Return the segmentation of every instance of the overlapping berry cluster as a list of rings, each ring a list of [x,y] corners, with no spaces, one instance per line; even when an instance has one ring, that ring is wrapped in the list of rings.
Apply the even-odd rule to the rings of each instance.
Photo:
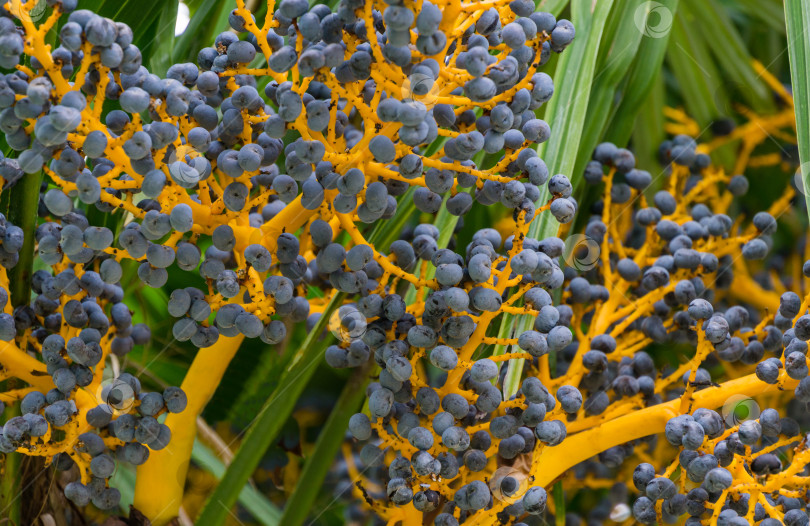
[[[233,30],[223,33],[191,63],[171,65],[164,79],[143,67],[130,29],[66,2],[52,2],[50,15],[37,26],[27,15],[31,2],[10,1],[0,20],[0,67],[17,67],[0,81],[0,128],[16,155],[0,160],[0,175],[9,187],[45,174],[35,235],[6,223],[0,253],[3,271],[13,271],[27,235],[33,235],[41,269],[32,275],[32,301],[11,305],[4,290],[1,323],[3,375],[29,385],[1,395],[6,402],[20,401],[22,415],[5,422],[0,447],[53,458],[61,469],[79,464],[81,479],[64,488],[74,503],[116,507],[118,491],[106,486],[117,460],[143,465],[151,451],[165,448],[176,425],[191,425],[243,337],[279,343],[292,322],[314,328],[325,315],[339,341],[326,350],[325,362],[338,368],[374,366],[366,411],[353,415],[349,427],[364,472],[350,455],[344,467],[358,496],[379,517],[388,521],[492,524],[547,513],[549,486],[561,475],[573,489],[620,472],[634,455],[660,447],[646,436],[660,433],[683,450],[675,462],[641,464],[631,479],[643,493],[632,506],[636,521],[648,522],[691,514],[691,521],[758,521],[766,517],[803,525],[805,453],[799,446],[786,469],[772,453],[794,444],[801,429],[769,409],[756,420],[728,424],[715,410],[731,395],[753,396],[792,388],[803,403],[810,394],[805,342],[810,336],[806,299],[790,292],[774,303],[776,286],[751,279],[748,266],[768,257],[778,216],[789,208],[792,193],[744,223],[732,218],[731,205],[749,186],[743,171],[755,144],[744,150],[733,176],[710,161],[715,144],[702,145],[680,133],[659,150],[667,179],[659,191],[645,195],[657,177],[640,168],[630,150],[601,143],[583,174],[586,182],[605,186],[580,237],[532,239],[527,232],[546,213],[569,225],[579,208],[566,175],[551,174],[535,148],[553,132],[535,113],[554,93],[553,81],[538,69],[573,41],[575,28],[522,0],[470,3],[339,2],[333,10],[301,0],[283,0],[260,24],[240,1],[228,20]],[[181,388],[146,394],[126,372],[105,381],[106,363],[149,340],[149,328],[133,323],[120,280],[131,264],[146,286],[168,288],[173,338],[198,346],[206,367],[192,368]],[[466,247],[459,242],[465,215],[486,205],[504,209],[506,223],[474,232]],[[687,346],[684,363],[668,369],[655,362],[654,345]],[[390,235],[383,223],[419,212],[437,218],[403,230],[395,220]],[[88,209],[123,218],[121,230],[90,224]],[[198,286],[174,288],[167,278],[173,265],[198,279]],[[508,316],[531,317],[530,330],[496,329]],[[782,115],[752,123],[762,129],[777,129],[791,123]],[[55,50],[45,39],[64,13]],[[715,143],[750,138],[743,126]],[[616,489],[611,504],[630,503],[627,488]]]
[[[117,505],[115,489],[104,489],[116,458],[138,464],[167,443],[172,429],[155,417],[184,409],[186,395],[175,387],[161,394],[141,392],[137,379],[124,373],[102,388],[103,373],[109,355],[121,356],[149,339],[148,327],[133,324],[120,282],[130,259],[137,262],[137,276],[146,286],[166,287],[170,265],[200,275],[202,286],[173,289],[168,304],[175,339],[203,348],[216,344],[236,347],[244,336],[275,344],[285,337],[285,320],[313,324],[338,292],[363,296],[362,311],[375,318],[385,308],[387,321],[367,333],[384,336],[395,325],[402,335],[416,320],[395,290],[400,281],[436,289],[462,282],[461,268],[448,252],[438,250],[436,229],[424,224],[412,239],[395,241],[385,251],[366,240],[363,225],[393,217],[402,201],[423,212],[463,215],[476,203],[509,207],[523,230],[535,215],[545,184],[556,197],[550,207],[561,220],[571,220],[575,208],[565,176],[552,177],[531,146],[549,139],[549,126],[533,114],[554,92],[550,77],[536,70],[575,38],[572,24],[535,11],[532,2],[438,6],[425,2],[417,12],[413,6],[341,2],[336,12],[298,0],[284,0],[260,27],[241,3],[229,17],[233,29],[199,52],[197,64],[174,64],[163,79],[144,68],[130,28],[66,2],[53,2],[48,17],[37,26],[27,15],[32,5],[12,0],[1,18],[3,67],[17,69],[2,79],[0,126],[16,156],[0,161],[0,173],[9,187],[44,172],[35,247],[39,261],[52,270],[38,270],[32,279],[33,301],[7,307],[2,322],[4,369],[32,386],[6,395],[9,401],[22,397],[25,415],[8,421],[3,449],[56,457],[61,468],[79,462],[82,479],[65,490],[77,504]],[[490,267],[499,263],[491,242],[482,237],[476,277],[481,285],[469,295],[456,286],[459,310],[498,313],[506,278],[493,289]],[[445,322],[442,306],[430,324],[414,328],[428,346],[443,323],[446,342],[460,342],[470,335],[471,318],[457,317]],[[337,366],[357,365],[370,350],[357,343],[347,351],[334,346],[326,360]],[[4,268],[13,269],[23,233],[9,226],[4,241]],[[86,214],[91,208],[126,219],[120,231],[90,224]],[[448,259],[433,279],[425,277],[426,264],[438,252]],[[541,273],[561,284],[561,271],[546,257]],[[46,44],[46,33],[58,27],[59,46]]]
[[[732,520],[749,525],[767,518],[790,524],[806,524],[806,452],[799,424],[771,408],[746,420],[734,411],[758,406],[750,397],[773,391],[793,393],[800,409],[807,403],[807,300],[792,292],[773,293],[774,284],[750,276],[770,250],[778,216],[790,211],[792,188],[766,212],[757,212],[747,223],[736,222],[728,215],[735,197],[746,194],[748,179],[713,165],[708,153],[744,134],[748,126],[702,147],[684,134],[660,145],[661,163],[667,167],[664,189],[644,195],[654,177],[635,166],[634,154],[609,143],[600,144],[585,171],[586,182],[604,187],[578,245],[567,246],[561,239],[523,240],[521,252],[514,249],[514,237],[504,240],[493,231],[479,231],[461,255],[439,250],[432,261],[441,289],[429,292],[418,324],[393,342],[373,333],[379,310],[365,311],[367,298],[358,304],[371,327],[363,337],[380,368],[379,381],[369,386],[368,413],[355,414],[349,426],[354,439],[366,444],[343,467],[357,485],[352,492],[390,522],[416,520],[424,514],[439,524],[495,524],[545,512],[548,485],[567,472],[562,488],[586,492],[627,476],[643,494],[633,501],[621,481],[588,520],[636,520],[643,523],[677,522],[687,515],[696,524]],[[498,313],[530,313],[534,328],[506,339],[488,329],[487,313],[472,303],[491,265],[495,283],[511,280],[496,301]],[[661,345],[686,353],[679,367],[662,367],[653,359]],[[438,315],[446,321],[471,319],[460,341],[432,319]],[[510,393],[512,371],[502,363],[525,358],[520,389]],[[633,458],[664,459],[642,464],[632,473]],[[457,280],[443,282],[441,276],[457,266]],[[781,115],[768,121],[774,131],[785,125]],[[552,261],[550,278],[542,275],[543,261]],[[661,432],[681,453],[656,440]],[[771,400],[780,409],[785,396]]]

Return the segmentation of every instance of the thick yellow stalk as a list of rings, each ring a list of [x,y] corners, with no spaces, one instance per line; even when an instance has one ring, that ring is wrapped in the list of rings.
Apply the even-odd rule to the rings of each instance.
[[[210,347],[199,350],[182,384],[182,388],[188,396],[188,406],[183,412],[167,416],[165,423],[172,430],[172,439],[167,447],[159,451],[151,451],[148,461],[137,469],[134,505],[151,520],[154,526],[161,526],[166,524],[177,515],[182,502],[183,490],[196,431],[196,420],[218,386],[228,365],[238,349],[244,337],[240,335],[233,337],[220,336],[217,342]]]
[[[536,485],[547,486],[569,469],[611,447],[647,436],[663,432],[667,421],[680,413],[681,398],[630,413],[567,437],[559,447],[545,447],[533,460],[532,472]],[[752,397],[769,392],[795,388],[798,382],[785,376],[779,384],[766,384],[753,374],[725,382],[719,387],[711,387],[694,393],[689,413],[698,408],[714,409],[723,405],[731,396],[738,395]]]
[[[45,365],[27,354],[17,347],[14,342],[0,342],[0,366],[8,372],[10,376],[16,377],[28,383],[38,389],[44,392],[53,388],[53,384],[50,375],[47,374]]]
[[[567,471],[576,465],[612,447],[645,437],[663,432],[667,421],[680,414],[681,399],[677,398],[671,401],[621,415],[594,426],[569,435],[559,446],[542,448],[539,453],[533,456],[531,467],[532,485],[547,488]],[[760,380],[753,374],[725,382],[718,387],[712,387],[693,393],[692,402],[686,412],[691,413],[698,408],[714,409],[724,405],[732,396],[739,395],[752,397],[771,392],[795,389],[798,382],[783,374],[778,384],[768,384]],[[506,507],[512,501],[504,500],[499,503],[476,524],[492,526],[498,524],[496,512]]]
[[[154,526],[164,525],[177,516],[182,501],[183,489],[196,433],[196,420],[220,383],[225,371],[244,338],[241,334],[235,337],[220,336],[217,342],[211,347],[199,350],[181,386],[188,396],[188,407],[181,413],[168,415],[165,424],[171,429],[172,437],[168,446],[161,451],[151,451],[149,460],[137,469],[134,505],[151,520]],[[246,246],[253,243],[262,243],[271,251],[275,250],[276,239],[283,232],[296,232],[314,213],[301,205],[299,196],[259,229],[232,223],[237,240],[238,253],[243,251]],[[195,220],[199,219],[195,210]]]

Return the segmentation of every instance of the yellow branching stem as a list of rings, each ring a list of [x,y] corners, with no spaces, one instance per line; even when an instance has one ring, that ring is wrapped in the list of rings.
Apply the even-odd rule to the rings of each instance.
[[[712,434],[684,424],[684,438],[668,429],[740,396],[781,408],[789,396],[806,397],[806,345],[789,354],[780,345],[799,338],[810,302],[810,284],[798,253],[785,257],[778,268],[765,262],[778,218],[792,218],[795,192],[788,189],[761,215],[742,218],[733,199],[748,189],[747,170],[786,164],[780,156],[759,148],[766,140],[796,144],[791,95],[760,63],[753,66],[785,105],[778,113],[762,116],[740,107],[742,126],[699,145],[700,126],[680,109],[666,108],[667,132],[679,135],[661,146],[667,165],[662,194],[645,194],[651,179],[629,151],[602,143],[584,177],[602,193],[582,234],[572,225],[579,208],[569,179],[583,174],[551,174],[536,152],[549,127],[534,115],[555,89],[541,67],[575,38],[571,22],[544,15],[519,16],[526,6],[510,0],[411,2],[401,6],[370,0],[353,10],[343,3],[334,53],[310,45],[302,20],[291,20],[270,0],[265,19],[255,21],[245,0],[237,0],[230,20],[241,37],[228,33],[200,53],[200,66],[176,64],[159,86],[141,74],[139,54],[125,28],[80,11],[65,25],[60,2],[43,21],[32,20],[33,1],[8,0],[2,27],[20,38],[17,71],[27,90],[0,88],[11,105],[43,106],[40,116],[3,108],[11,135],[32,145],[3,167],[3,185],[37,170],[47,175],[35,247],[44,262],[30,306],[3,305],[0,380],[17,379],[0,400],[27,408],[0,436],[0,449],[45,458],[80,474],[65,493],[78,505],[114,509],[119,503],[108,481],[117,460],[138,465],[134,505],[157,526],[169,525],[180,513],[198,421],[246,336],[277,345],[299,321],[337,336],[324,358],[334,368],[378,365],[364,413],[355,416],[342,450],[355,501],[388,524],[500,524],[554,511],[560,524],[565,496],[635,480],[629,459],[650,463],[654,477],[685,494],[702,484],[685,461],[733,444],[734,452],[700,520],[715,524],[731,501],[748,500],[738,513],[752,524],[760,511],[784,520],[787,510],[778,497],[800,498],[808,488],[810,451],[792,432],[756,447],[749,425],[726,413]],[[197,348],[180,390],[147,393],[136,377],[119,371],[118,357],[149,340],[146,327],[133,325],[121,282],[123,260],[137,267],[138,279],[150,287],[171,289],[172,336]],[[215,491],[234,497],[225,505],[204,508],[199,522],[219,526],[265,450],[244,443],[225,479],[241,482]],[[502,207],[503,218],[462,247],[455,217],[469,213],[474,202]],[[620,508],[615,522],[666,522],[673,504],[648,487],[635,516]],[[82,223],[76,203],[125,218],[120,232]],[[313,331],[287,364],[287,373],[310,363],[319,334]],[[174,288],[166,268],[173,265],[202,277],[200,288]],[[551,216],[561,222],[557,237],[530,239],[530,226]],[[436,217],[433,224],[406,225],[409,206]],[[790,464],[763,474],[751,471],[778,453]],[[710,156],[720,148],[736,153],[728,167],[714,165]],[[522,334],[502,322],[515,315],[533,319]],[[409,26],[376,39],[380,24],[393,27],[404,20]],[[287,484],[298,475],[295,461],[278,478]],[[63,48],[56,50],[47,37],[58,26]],[[271,79],[263,97],[254,87],[257,76]],[[557,502],[546,507],[547,490],[556,483]],[[9,289],[7,268],[0,266],[0,288]],[[297,32],[282,51],[277,37]],[[296,55],[287,68],[278,65],[284,53]],[[646,440],[663,432],[668,444]],[[595,458],[613,471],[593,469]]]
[[[25,353],[11,342],[2,342],[0,345],[0,363],[4,370],[8,371],[14,376],[26,382],[39,389],[51,389],[52,383],[42,363]]]
[[[533,473],[544,487],[550,484],[566,471],[577,464],[613,446],[663,432],[666,422],[673,417],[683,413],[680,410],[680,400],[674,400],[669,402],[635,411],[569,436],[558,448],[546,448],[533,461]],[[794,388],[798,382],[788,379],[782,384],[776,385],[766,384],[753,375],[724,382],[720,387],[703,389],[693,395],[692,409],[702,408],[713,409],[720,407],[733,395],[742,395],[753,397],[774,391]]]
[[[213,394],[222,378],[228,365],[244,339],[244,334],[233,337],[221,337],[213,346],[200,350],[188,371],[181,386],[188,395],[188,405],[184,412],[168,415],[165,423],[172,431],[172,440],[166,448],[151,453],[149,461],[138,468],[135,492],[135,506],[149,517],[153,524],[160,525],[167,523],[177,516],[182,502],[183,493],[193,445],[197,432],[196,420]]]
[[[538,443],[516,459],[500,456],[506,438],[494,436],[484,454],[488,460],[485,469],[472,469],[459,459],[458,475],[443,480],[418,475],[408,485],[413,492],[434,492],[442,499],[460,501],[458,492],[474,481],[487,482],[494,496],[492,507],[453,513],[456,520],[480,524],[500,524],[518,499],[499,496],[492,481],[497,470],[507,469],[529,485],[548,488],[557,481],[582,490],[611,487],[615,480],[570,473],[607,453],[662,433],[670,419],[702,409],[718,410],[731,400],[756,398],[777,407],[800,382],[782,370],[778,379],[765,383],[748,363],[723,363],[724,371],[716,382],[706,383],[706,367],[716,360],[718,345],[707,340],[706,319],[692,319],[691,324],[665,317],[674,306],[673,295],[682,294],[684,281],[697,280],[713,288],[721,272],[712,267],[671,268],[667,283],[637,292],[640,277],[627,279],[617,267],[616,260],[629,259],[644,270],[675,250],[653,224],[646,229],[646,242],[633,246],[629,243],[632,214],[649,206],[643,195],[634,193],[630,202],[612,202],[611,186],[620,180],[614,167],[604,174],[605,187],[600,226],[600,238],[587,240],[588,255],[577,255],[577,246],[564,255],[567,264],[585,272],[596,266],[608,298],[583,303],[574,298],[573,286],[562,293],[562,302],[571,305],[571,330],[578,344],[560,373],[546,370],[546,355],[537,359],[526,352],[524,376],[540,378],[551,395],[573,385],[592,394],[593,366],[584,362],[596,339],[608,334],[617,342],[608,352],[608,360],[628,364],[664,334],[681,333],[694,352],[683,357],[680,365],[654,378],[655,402],[640,394],[623,394],[604,387],[610,394],[607,406],[594,411],[586,405],[568,414],[560,405],[559,393],[556,407],[546,413],[544,423],[558,421],[568,432],[559,445]],[[738,220],[724,237],[696,236],[690,248],[726,259],[734,279],[714,292],[763,312],[754,327],[731,331],[729,336],[765,340],[782,302],[780,295],[789,289],[774,271],[770,288],[754,277],[758,267],[738,256],[741,248],[762,238],[762,222],[745,227]],[[518,295],[505,297],[499,311],[472,316],[477,325],[465,344],[457,349],[458,361],[437,391],[440,397],[457,396],[474,405],[481,391],[469,379],[469,372],[478,357],[497,363],[511,355],[486,357],[487,345],[518,345],[521,338],[499,338],[486,328],[500,313],[543,315],[539,307],[512,307],[527,292],[525,288]],[[663,219],[685,228],[701,205],[716,214],[727,214],[733,201],[726,189],[733,177],[720,167],[705,166],[698,181],[686,165],[672,164],[667,187],[676,200],[674,212],[663,213]],[[784,483],[783,495],[795,495],[794,487],[803,487],[804,452],[797,448],[790,468],[779,475],[751,479],[739,458],[728,466],[735,483],[708,506],[707,525],[714,522],[728,499],[736,499],[749,490],[752,502],[761,502],[767,494],[766,508],[773,517],[782,517],[770,497]],[[731,135],[695,148],[703,154],[734,141],[742,140],[736,173],[743,173],[753,158],[759,166],[774,161],[756,156],[756,148],[770,133],[783,134],[790,143],[792,118],[788,110],[773,116],[746,115],[751,121]],[[389,463],[399,456],[414,460],[419,454],[411,437],[400,434],[396,422],[378,418],[370,425],[380,442],[375,443]],[[667,445],[648,451],[636,444],[633,457],[651,462],[661,477],[673,477],[684,493],[697,486]],[[503,402],[482,422],[464,423],[464,429],[470,436],[487,431],[494,435],[493,421],[528,410],[531,404],[519,390],[515,398]],[[409,505],[380,507],[380,501],[369,502],[363,490],[355,496],[365,498],[372,511],[390,524],[408,524],[416,520]],[[511,260],[521,247],[515,241],[509,259],[504,259],[486,285],[504,293]],[[427,356],[421,349],[411,349],[412,389],[430,385],[417,364]],[[422,450],[435,457],[446,452],[446,438],[431,429],[429,415],[422,425],[434,437],[430,447]],[[789,189],[767,210],[774,218],[789,213],[794,193]],[[680,111],[670,110],[668,116],[679,123],[670,130],[697,134],[696,125]],[[699,447],[700,454],[710,454],[716,444],[740,429],[737,425]],[[761,454],[795,443],[795,436],[759,450]],[[512,231],[506,220],[498,228],[521,239],[519,220]],[[660,500],[654,506],[653,516],[662,522],[666,511]],[[358,474],[365,488],[375,488],[376,479]],[[794,282],[803,282],[800,260],[792,262],[797,273]],[[643,324],[661,316],[660,329]],[[417,275],[403,278],[422,288]],[[809,305],[806,298],[797,312],[805,313]],[[744,513],[749,518],[754,513],[752,504]],[[423,313],[418,305],[409,312]]]

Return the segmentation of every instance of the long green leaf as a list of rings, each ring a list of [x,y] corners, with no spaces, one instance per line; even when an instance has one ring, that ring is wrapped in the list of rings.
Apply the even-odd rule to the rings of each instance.
[[[27,174],[9,189],[5,190],[9,195],[8,209],[4,211],[9,221],[24,231],[24,239],[16,265],[8,270],[10,303],[14,307],[28,304],[31,298],[31,283],[35,246],[35,236],[40,185],[42,172]],[[2,480],[0,480],[0,516],[9,518],[12,523],[21,524],[21,517],[22,492],[25,486],[20,473],[22,458],[21,453],[11,453],[6,455],[2,462]],[[19,405],[6,408],[6,418],[19,415]],[[7,388],[13,388],[14,378],[4,382]]]
[[[571,4],[572,20],[578,34],[571,46],[561,55],[554,75],[555,93],[549,102],[545,114],[552,130],[551,139],[538,147],[538,152],[545,161],[552,174],[562,173],[572,177],[576,157],[585,122],[592,84],[595,76],[596,59],[606,20],[613,4],[613,0],[604,0],[597,2],[586,0],[573,0]]]
[[[651,37],[644,38],[641,43],[626,84],[624,88],[622,100],[615,109],[603,139],[611,141],[622,146],[626,145],[631,135],[636,116],[651,90],[654,80],[659,74],[670,38],[670,31],[667,31],[655,38]],[[662,0],[661,3],[674,17],[678,8],[678,0]]]
[[[312,514],[312,505],[318,495],[313,489],[322,486],[323,481],[331,466],[342,441],[351,416],[360,408],[365,396],[365,386],[368,382],[372,363],[370,360],[365,366],[355,371],[344,387],[342,392],[320,432],[314,448],[307,458],[292,494],[286,502],[280,524],[287,526],[297,526],[303,523],[306,518]]]
[[[259,491],[247,483],[239,494],[238,502],[263,526],[277,526],[282,512]],[[123,512],[127,513],[134,500],[136,473],[133,466],[121,463],[118,467],[111,480],[111,484],[121,492],[119,507]],[[219,480],[226,470],[226,466],[212,450],[199,440],[195,440],[192,451],[192,461],[202,469],[210,473]]]
[[[712,42],[708,48],[714,56],[719,69],[723,71],[736,89],[739,96],[755,110],[759,112],[767,112],[773,109],[773,103],[770,92],[758,73],[754,70],[750,53],[746,50],[744,42],[729,18],[725,9],[721,7],[716,0],[686,0],[683,7],[692,20],[702,29],[702,34],[711,35]]]
[[[155,21],[155,37],[150,41],[146,47],[145,52],[149,53],[149,68],[152,73],[163,76],[172,64],[173,51],[175,40],[175,31],[178,8],[178,0],[163,0],[163,5],[161,11]]]
[[[568,3],[568,0],[541,0],[538,6],[538,10],[551,13],[556,17],[561,13]]]
[[[758,20],[766,24],[769,30],[772,30],[784,35],[786,30],[785,23],[785,14],[781,0],[723,0],[724,7],[728,9],[737,9],[753,19]]]
[[[577,29],[577,36],[573,43],[561,56],[554,75],[555,93],[548,105],[545,115],[552,129],[551,139],[538,147],[538,153],[544,159],[552,174],[563,173],[576,180],[574,169],[578,149],[585,125],[592,86],[595,77],[596,61],[607,17],[613,5],[613,0],[606,0],[594,3],[587,0],[572,0],[571,5],[572,21]],[[529,229],[528,236],[534,239],[541,239],[555,235],[559,223],[547,212],[535,218]],[[504,396],[508,398],[517,391],[524,366],[524,359],[509,360],[504,387]],[[504,313],[498,333],[507,335],[512,327],[516,328],[514,334],[519,335],[532,327],[533,321],[531,316],[514,316]],[[547,186],[543,186],[537,205],[545,204],[550,197]]]
[[[665,95],[663,75],[659,74],[653,83],[647,98],[642,105],[637,115],[632,137],[633,147],[638,166],[642,166],[654,174],[662,173],[658,158],[658,148],[665,137],[665,120],[663,110],[665,103]],[[652,184],[647,191],[649,197],[662,188],[666,179],[662,177],[653,177]]]
[[[189,23],[183,33],[176,38],[175,46],[172,52],[172,57],[176,62],[195,61],[200,47],[212,45],[212,37],[217,29],[225,29],[218,27],[218,23],[212,23],[212,18],[216,19],[220,18],[217,12],[217,0],[201,0],[190,15]],[[229,8],[230,3],[224,2],[219,5],[219,11],[224,11]]]
[[[21,474],[21,466],[23,458],[22,453],[13,452],[4,455],[4,457],[0,463],[0,468],[2,468],[2,479],[0,479],[0,517],[7,518],[13,524],[21,524],[22,518],[22,493],[24,489],[24,484]],[[19,406],[18,405],[8,406],[2,414],[5,422],[14,417],[20,416]]]
[[[10,195],[9,205],[6,214],[9,221],[23,230],[24,234],[23,245],[19,252],[19,259],[16,265],[8,270],[10,299],[12,306],[16,307],[20,305],[28,304],[31,298],[31,281],[35,250],[35,236],[40,185],[42,180],[42,171],[32,174],[27,174],[23,177],[12,187],[6,190]]]
[[[318,321],[288,365],[275,390],[266,402],[244,436],[242,443],[220,482],[204,506],[197,523],[215,526],[223,523],[237,499],[239,492],[248,480],[268,448],[273,443],[315,370],[328,339],[319,340],[321,333],[325,329],[332,314],[343,301],[345,294],[341,293],[334,296]]]
[[[793,91],[799,154],[801,165],[801,172],[805,196],[810,196],[810,150],[810,31],[810,4],[805,0],[785,0],[785,12],[787,28],[791,76]],[[807,212],[810,214],[810,205]]]
[[[566,522],[565,517],[566,517],[565,508],[566,503],[565,500],[564,490],[562,481],[558,481],[554,486],[553,492],[553,496],[555,507],[555,526],[564,526]]]
[[[281,511],[259,491],[249,484],[245,484],[239,493],[238,501],[263,526],[276,526],[284,523],[280,522]],[[192,461],[219,479],[221,479],[226,471],[226,466],[213,451],[199,440],[195,440],[192,451]]]
[[[695,33],[692,21],[679,8],[672,27],[672,42],[667,51],[667,58],[677,80],[685,106],[691,117],[697,121],[701,127],[706,126],[723,112],[717,108],[729,108],[728,96],[725,91],[725,87],[708,50],[709,44],[703,36]]]
[[[177,0],[165,2],[145,2],[141,0],[81,0],[79,8],[91,10],[101,16],[109,18],[115,21],[127,24],[133,32],[133,42],[142,52],[144,64],[149,64],[149,59],[151,55],[154,41],[163,36],[157,33],[157,26],[156,22],[166,8],[167,3],[174,5],[176,15]],[[169,36],[173,37],[174,29],[172,25]]]
[[[293,334],[288,334],[289,341],[283,342],[275,346],[243,344],[231,363],[215,395],[209,403],[204,416],[209,423],[224,419],[237,427],[245,425],[254,418],[257,410],[272,392],[292,354],[296,351],[294,342],[303,340],[305,331],[300,328],[290,328]],[[249,374],[244,372],[249,368]]]
[[[640,7],[634,2],[627,0],[619,0],[611,13],[608,28],[613,29],[612,33],[606,33],[604,37],[605,44],[600,47],[595,80],[592,87],[588,108],[587,119],[588,126],[584,129],[573,174],[577,175],[583,172],[586,164],[591,158],[592,151],[600,140],[615,102],[619,84],[631,66],[645,33],[636,26]],[[650,9],[651,4],[642,4],[641,9]],[[581,183],[581,178],[577,177],[574,183]],[[649,12],[641,11],[642,15],[649,16]]]
[[[119,509],[123,512],[128,512],[130,507],[134,501],[134,492],[136,477],[135,468],[131,465],[124,463],[119,463],[113,475],[110,480],[112,486],[119,490],[121,497],[119,503]]]

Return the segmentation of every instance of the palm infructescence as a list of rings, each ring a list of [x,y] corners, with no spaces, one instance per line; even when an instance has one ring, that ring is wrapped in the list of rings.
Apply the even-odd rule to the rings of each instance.
[[[0,215],[0,399],[3,404],[1,514],[15,524],[99,524],[112,515],[128,515],[130,523],[435,524],[649,523],[807,525],[810,450],[806,447],[810,309],[803,174],[806,99],[802,81],[792,90],[779,58],[785,30],[780,3],[615,0],[443,2],[341,0],[333,6],[298,0],[231,6],[203,0],[188,3],[192,22],[172,38],[178,3],[160,4],[11,0],[0,14],[0,130],[2,137]],[[810,14],[788,1],[788,31],[796,33]],[[795,78],[807,48],[792,34],[789,54]],[[772,49],[748,53],[744,33],[756,39],[767,29]]]

